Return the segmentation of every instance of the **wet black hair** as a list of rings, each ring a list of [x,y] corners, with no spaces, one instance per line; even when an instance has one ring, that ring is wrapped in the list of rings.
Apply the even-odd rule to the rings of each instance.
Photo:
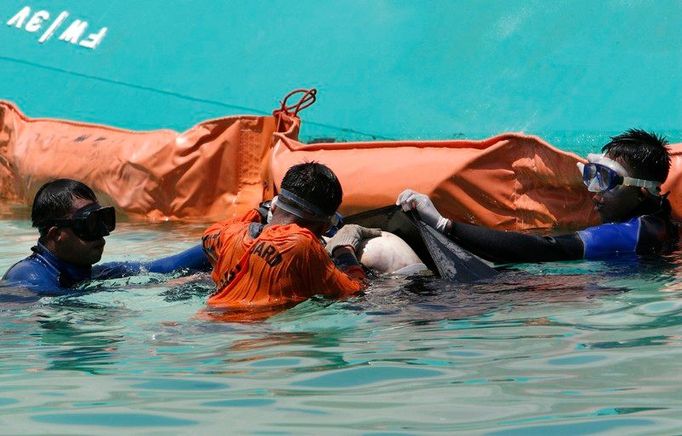
[[[44,224],[52,220],[69,218],[74,201],[77,198],[88,200],[97,201],[95,193],[86,185],[79,181],[68,179],[57,179],[43,185],[37,192],[34,198],[31,215],[32,221],[32,226],[38,228],[43,236],[46,229]]]
[[[318,207],[324,212],[329,215],[333,215],[337,210],[341,203],[343,195],[342,187],[338,179],[331,169],[323,164],[316,162],[308,162],[292,166],[286,173],[281,184],[281,188],[287,190]]]
[[[667,146],[668,141],[662,136],[639,129],[629,129],[625,133],[612,137],[610,142],[603,146],[602,151],[614,159],[620,159],[629,166],[633,172],[630,176],[636,178],[664,182],[668,176],[671,160]]]

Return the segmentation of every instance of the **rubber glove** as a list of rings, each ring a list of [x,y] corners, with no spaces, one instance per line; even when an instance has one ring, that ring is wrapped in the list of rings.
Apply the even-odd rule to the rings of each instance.
[[[416,210],[418,213],[422,221],[441,232],[444,233],[449,220],[443,217],[437,210],[428,196],[409,189],[402,192],[397,198],[396,205],[401,206],[404,211]]]
[[[373,228],[367,228],[352,224],[346,224],[327,242],[326,249],[330,255],[333,255],[334,249],[342,247],[349,247],[356,251],[363,240],[381,236],[381,229]]]

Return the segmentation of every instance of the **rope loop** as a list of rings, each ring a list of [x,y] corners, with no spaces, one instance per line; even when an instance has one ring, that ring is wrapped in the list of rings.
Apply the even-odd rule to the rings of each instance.
[[[274,111],[273,115],[285,114],[291,116],[297,117],[299,112],[315,103],[317,91],[315,88],[307,89],[295,89],[287,94],[281,102],[280,108]],[[302,94],[297,103],[289,105],[288,104],[289,99],[298,94]]]

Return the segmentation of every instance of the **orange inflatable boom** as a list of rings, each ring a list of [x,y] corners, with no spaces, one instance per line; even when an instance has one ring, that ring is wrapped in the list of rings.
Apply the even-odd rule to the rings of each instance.
[[[138,132],[97,125],[50,119],[29,119],[10,103],[0,101],[0,198],[7,201],[31,202],[35,192],[46,181],[61,177],[77,179],[87,184],[109,200],[104,200],[130,215],[155,220],[190,220],[213,221],[240,214],[262,201],[263,187],[261,166],[271,146],[272,134],[278,127],[278,116],[232,116],[203,122],[182,133],[169,130]],[[291,130],[280,123],[281,128]]]
[[[397,141],[302,144],[289,132],[274,133],[276,139],[269,165],[273,180],[279,181],[288,167],[299,162],[314,160],[330,166],[340,179],[344,190],[344,198],[341,213],[352,214],[394,203],[402,189],[411,188],[429,195],[438,209],[447,216],[462,221],[503,229],[521,229],[578,228],[594,224],[597,219],[589,193],[584,186],[576,166],[579,159],[577,155],[560,151],[536,137],[512,133],[504,134],[480,141],[464,140],[440,141]],[[297,132],[299,119],[290,118],[291,129]]]
[[[137,132],[96,125],[58,120],[26,118],[13,104],[0,102],[0,197],[6,201],[30,203],[37,188],[48,180],[60,177],[74,178],[87,183],[128,215],[156,220],[197,220],[209,222],[239,215],[274,195],[286,170],[293,164],[314,160],[329,165],[339,177],[345,191],[341,213],[352,214],[392,204],[402,190],[409,187],[429,194],[443,214],[459,220],[501,229],[573,229],[595,224],[597,218],[588,192],[582,183],[575,164],[581,159],[576,155],[558,150],[537,137],[514,133],[502,134],[485,140],[411,141],[394,141],[304,144],[298,141],[300,111],[315,102],[315,89],[292,91],[271,116],[234,116],[203,122],[182,133],[166,130]],[[670,197],[675,217],[682,217],[682,194],[674,190],[682,174],[682,143],[671,145],[673,160],[671,174],[663,189],[674,191]],[[288,99],[300,94],[297,104],[288,105]]]

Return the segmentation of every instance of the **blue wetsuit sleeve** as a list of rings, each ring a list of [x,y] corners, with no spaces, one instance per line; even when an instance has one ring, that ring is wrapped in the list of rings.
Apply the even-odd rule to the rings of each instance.
[[[144,264],[144,268],[151,272],[160,273],[167,273],[181,269],[185,269],[195,271],[208,271],[211,267],[208,258],[205,253],[202,245],[200,244],[175,255],[170,256],[153,261]]]
[[[610,223],[592,227],[577,232],[579,237],[583,242],[585,259],[597,259],[612,256],[618,254],[633,254],[637,252],[641,223],[640,217],[636,217],[626,222],[620,223]]]
[[[168,273],[180,270],[187,270],[193,272],[210,270],[210,264],[206,255],[201,245],[197,245],[180,253],[152,261],[146,262],[111,262],[93,267],[93,278],[98,279],[110,279],[138,275],[144,270],[155,273]]]
[[[102,280],[133,276],[140,274],[143,269],[143,262],[108,262],[103,264],[93,266],[92,273],[92,278]]]

